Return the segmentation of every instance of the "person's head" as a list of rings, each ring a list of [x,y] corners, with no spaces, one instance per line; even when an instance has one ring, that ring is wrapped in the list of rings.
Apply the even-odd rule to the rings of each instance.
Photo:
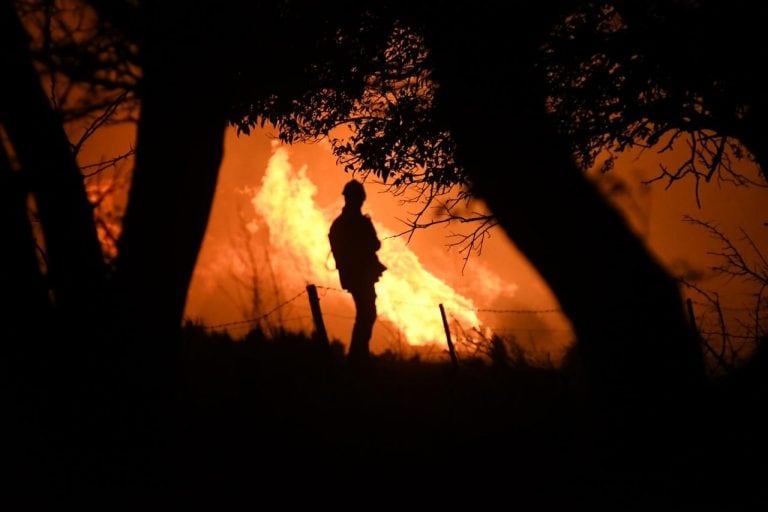
[[[353,179],[346,183],[342,193],[348,206],[361,207],[366,198],[364,187],[359,181]]]

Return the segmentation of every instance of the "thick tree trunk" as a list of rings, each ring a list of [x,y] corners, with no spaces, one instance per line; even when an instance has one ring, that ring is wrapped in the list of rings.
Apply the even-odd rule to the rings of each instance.
[[[612,208],[574,164],[565,141],[552,130],[545,109],[545,88],[534,67],[536,20],[495,17],[489,9],[476,16],[470,13],[436,31],[433,56],[440,88],[439,105],[457,142],[461,159],[471,174],[477,194],[486,201],[504,229],[549,284],[576,330],[579,348],[596,388],[622,400],[629,407],[643,400],[659,400],[676,390],[686,390],[703,376],[700,348],[686,320],[678,287],[631,230],[619,212]]]
[[[12,440],[3,454],[8,466],[15,467],[10,486],[25,485],[32,481],[38,481],[37,466],[50,460],[40,454],[52,451],[53,447],[45,442],[50,436],[41,434],[55,428],[47,405],[52,399],[49,386],[51,357],[48,340],[53,332],[51,328],[51,307],[46,283],[37,261],[37,251],[31,223],[27,211],[27,191],[18,168],[14,169],[4,147],[0,144],[0,237],[3,241],[3,247],[0,251],[0,291],[2,307],[0,311],[0,370],[4,391],[10,393],[4,396],[5,426],[6,438]]]
[[[124,328],[134,331],[133,340],[149,339],[160,344],[150,348],[172,357],[174,338],[180,327],[188,288],[207,224],[223,152],[227,102],[219,83],[223,82],[222,72],[209,57],[198,51],[200,42],[190,42],[191,34],[168,34],[166,39],[153,39],[148,42],[141,86],[141,117],[139,121],[135,168],[119,246],[115,280]]]
[[[47,323],[47,307],[41,304],[38,314],[32,313],[21,354],[25,361],[14,368],[20,386],[15,395],[19,408],[15,413],[19,430],[14,442],[18,444],[19,465],[25,478],[44,487],[89,467],[104,445],[98,441],[111,423],[105,420],[105,405],[112,403],[113,396],[104,397],[110,388],[108,366],[102,337],[105,315],[106,270],[94,221],[92,207],[87,198],[82,177],[60,119],[51,107],[31,58],[27,36],[10,0],[0,0],[0,65],[3,75],[0,85],[0,118],[26,184],[34,197],[45,243],[48,284],[53,293],[53,322]],[[26,205],[26,193],[6,205],[15,209],[15,231],[21,245],[14,248],[23,251],[17,272],[36,302],[40,302],[39,275],[31,268],[35,254],[30,255],[30,234],[18,210]]]
[[[136,442],[128,456],[135,471],[152,482],[164,480],[162,464],[143,467],[143,461],[176,457],[172,453],[179,426],[174,421],[181,325],[188,288],[208,221],[223,151],[227,106],[222,85],[227,82],[222,70],[206,46],[205,28],[177,20],[174,4],[150,3],[149,10],[168,8],[169,12],[148,12],[147,17],[157,25],[143,43],[143,76],[140,86],[141,109],[136,148],[136,162],[118,250],[113,286],[120,343],[125,349],[121,358],[126,376],[128,409],[135,420],[127,435]]]
[[[0,112],[6,130],[35,197],[46,244],[48,263],[48,273],[57,309],[66,318],[80,326],[87,325],[101,317],[106,270],[95,226],[92,207],[87,198],[82,178],[60,120],[50,106],[30,57],[26,35],[13,8],[13,1],[3,0],[0,4],[0,65],[5,76],[0,82]]]
[[[9,345],[21,344],[24,340],[37,338],[33,332],[45,324],[50,314],[50,305],[47,287],[37,260],[37,251],[31,223],[27,211],[27,191],[22,182],[22,177],[19,172],[12,169],[11,162],[4,148],[0,145],[0,237],[4,242],[4,248],[0,253],[0,292],[4,306],[0,318],[0,337]],[[23,347],[13,346],[10,349],[20,349]]]

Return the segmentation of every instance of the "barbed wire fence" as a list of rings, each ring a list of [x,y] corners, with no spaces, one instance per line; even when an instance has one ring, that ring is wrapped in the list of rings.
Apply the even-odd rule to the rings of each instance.
[[[445,340],[435,339],[433,345],[427,348],[425,353],[433,354],[435,346],[446,344],[444,352],[449,355],[452,343],[448,341],[452,336],[464,356],[490,355],[495,338],[512,343],[514,350],[519,349],[519,342],[523,341],[532,349],[536,350],[537,342],[543,337],[558,338],[563,346],[573,341],[573,332],[566,328],[512,326],[508,323],[494,325],[483,321],[481,330],[476,326],[465,327],[456,316],[457,311],[449,311],[450,322],[445,321]],[[325,344],[329,343],[323,317],[331,318],[353,324],[355,319],[354,314],[344,314],[331,310],[321,311],[320,300],[330,293],[349,295],[346,290],[328,286],[309,284],[307,287],[258,316],[240,320],[201,325],[207,331],[215,331],[257,328],[274,315],[288,307],[295,307],[298,300],[306,294],[311,315],[303,309],[302,313],[280,318],[282,330],[286,324],[300,325],[299,330],[312,330],[313,337],[318,338]],[[700,325],[693,310],[694,305],[701,307],[706,303],[688,299],[688,311],[693,326],[702,337],[703,348],[716,356],[718,366],[723,364],[723,346],[717,352],[709,340],[718,336],[749,343],[755,336],[751,334],[737,334],[711,328],[707,325]],[[524,309],[520,308],[480,308],[461,308],[465,312],[516,317],[531,315],[561,314],[563,310],[556,308]],[[393,353],[402,356],[409,346],[402,331],[386,322],[378,322],[387,331],[390,348]],[[406,301],[393,301],[401,306],[425,308],[425,304]],[[721,307],[723,311],[747,311],[751,308]],[[434,304],[434,314],[439,315],[441,304]],[[457,357],[453,352],[451,359]]]
[[[204,325],[205,330],[214,331],[236,327],[251,327],[267,319],[272,315],[298,299],[307,292],[303,290],[291,298],[282,302],[271,309],[267,312],[259,316],[242,320],[226,322],[208,325]]]
[[[301,326],[299,330],[313,329],[312,335],[327,344],[328,338],[325,328],[323,317],[354,323],[355,318],[354,314],[344,314],[331,310],[321,311],[319,301],[330,293],[349,296],[349,292],[340,288],[310,284],[302,290],[276,305],[263,314],[249,318],[212,324],[202,324],[206,331],[231,331],[235,329],[251,329],[259,327],[265,321],[285,308],[294,307],[299,299],[306,295],[311,314],[299,314],[280,319],[285,323],[297,323]],[[523,336],[528,336],[533,346],[535,336],[558,334],[571,337],[571,330],[539,327],[511,327],[508,323],[494,326],[483,322],[484,333],[474,326],[470,335],[455,315],[456,311],[448,311],[451,321],[445,324],[445,340],[436,339],[432,347],[428,347],[428,351],[434,350],[435,346],[445,344],[452,333],[464,355],[478,355],[478,340],[490,343],[489,332],[496,337],[514,340]],[[491,315],[545,315],[563,313],[559,308],[529,309],[511,308],[507,309],[491,308],[462,308],[463,311]],[[407,344],[403,333],[384,322],[378,322],[388,332],[390,351],[398,355],[403,355]],[[397,301],[398,304],[409,307],[426,307],[422,302],[418,304],[405,301]],[[439,304],[434,304],[434,315],[440,314]],[[471,343],[467,341],[473,334],[475,338]],[[450,354],[446,347],[445,353]]]

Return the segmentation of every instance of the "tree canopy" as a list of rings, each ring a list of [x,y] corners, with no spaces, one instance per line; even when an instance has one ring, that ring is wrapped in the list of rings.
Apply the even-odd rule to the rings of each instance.
[[[767,11],[763,5],[745,1],[723,3],[677,0],[636,2],[584,2],[554,28],[543,49],[541,67],[546,74],[550,90],[549,108],[584,166],[591,166],[600,153],[638,147],[654,148],[661,153],[685,144],[690,155],[678,166],[661,165],[660,178],[674,182],[687,176],[707,182],[714,178],[739,184],[766,185],[765,181],[756,183],[740,172],[737,162],[742,159],[754,160],[760,167],[764,177],[768,177],[766,154],[766,90],[757,70],[767,57],[762,33]]]

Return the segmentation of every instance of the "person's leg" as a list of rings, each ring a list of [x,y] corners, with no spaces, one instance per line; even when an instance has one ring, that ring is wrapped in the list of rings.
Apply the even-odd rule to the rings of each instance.
[[[367,360],[369,353],[369,343],[375,321],[377,315],[375,302],[376,298],[375,289],[373,285],[372,286],[351,291],[356,307],[356,317],[351,340],[349,354],[349,360],[362,361]]]

